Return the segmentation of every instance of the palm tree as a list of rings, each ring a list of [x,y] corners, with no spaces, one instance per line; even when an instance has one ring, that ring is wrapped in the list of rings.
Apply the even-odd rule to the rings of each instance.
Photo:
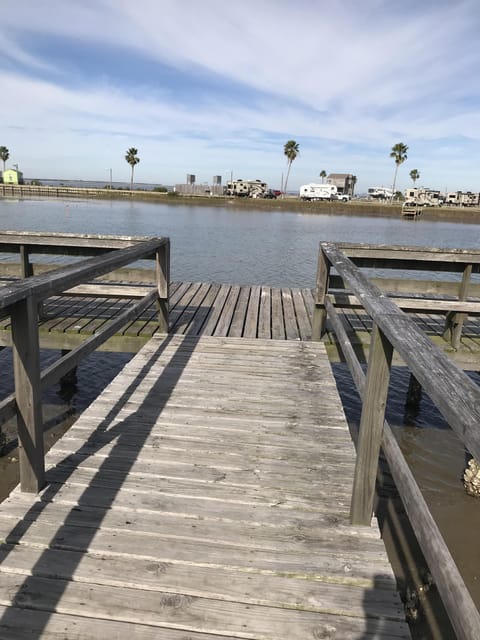
[[[322,180],[322,185],[324,182],[324,180],[327,176],[327,174],[325,170],[322,170],[319,175],[320,176]]]
[[[412,169],[414,170],[411,170],[409,175],[413,182],[414,188],[416,184],[416,182],[420,177],[420,172],[416,169]]]
[[[0,160],[4,161],[3,162],[3,171],[5,171],[5,164],[6,162],[9,158],[9,152],[8,148],[4,146],[0,146]]]
[[[137,155],[138,151],[136,148],[131,148],[126,152],[125,159],[127,163],[131,165],[131,180],[130,189],[132,192],[133,188],[134,168],[136,164],[140,163],[140,159]]]
[[[287,191],[287,185],[290,171],[292,163],[296,158],[299,153],[299,146],[297,142],[293,140],[289,140],[284,146],[284,154],[287,158],[287,173],[286,178],[284,184],[284,193],[288,192]]]
[[[392,188],[392,193],[391,202],[393,202],[395,191],[396,182],[399,165],[403,163],[407,158],[408,146],[401,142],[394,144],[391,150],[390,157],[394,158],[395,164],[395,170],[393,183]]]

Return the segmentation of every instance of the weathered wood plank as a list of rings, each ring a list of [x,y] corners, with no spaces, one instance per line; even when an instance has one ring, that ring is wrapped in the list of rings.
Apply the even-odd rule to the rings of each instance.
[[[211,336],[213,335],[222,313],[229,293],[230,288],[226,285],[221,285],[219,290],[214,300],[213,306],[206,323],[203,329],[203,335]]]
[[[284,317],[285,331],[286,340],[299,340],[299,331],[294,307],[292,297],[292,293],[290,289],[282,289],[281,293],[282,295],[282,305]]]
[[[250,295],[246,317],[243,336],[247,338],[257,338],[257,330],[259,318],[259,313],[261,289],[261,286],[253,286],[250,291]]]
[[[24,607],[72,615],[84,615],[86,601],[92,617],[138,624],[148,621],[149,625],[159,628],[172,627],[186,631],[208,632],[239,637],[260,637],[266,640],[284,640],[314,638],[319,629],[327,632],[334,625],[345,637],[363,634],[373,625],[376,637],[391,638],[409,638],[405,631],[399,630],[399,623],[385,618],[372,618],[372,623],[367,623],[367,619],[336,615],[332,612],[321,613],[276,607],[269,607],[230,602],[215,599],[133,589],[72,582],[36,577],[29,577],[23,580],[21,576],[0,573],[0,588],[3,593],[12,593],[21,581],[21,597],[11,598],[10,603],[20,604]],[[7,604],[10,598],[4,598],[2,604]]]
[[[230,326],[240,292],[240,287],[235,285],[230,288],[220,317],[213,333],[214,336],[227,336],[229,332]]]
[[[3,621],[19,627],[17,605],[36,616],[29,620],[39,637],[48,638],[61,616],[83,621],[76,634],[79,640],[96,637],[128,637],[134,623],[144,639],[144,624],[168,639],[171,632],[224,638],[303,639],[329,633],[333,624],[339,637],[409,638],[395,582],[376,527],[361,529],[348,525],[354,452],[323,344],[224,337],[214,338],[183,335],[171,335],[151,340],[47,455],[48,484],[38,497],[14,493],[0,507],[0,559],[0,606],[12,605],[4,611]],[[230,307],[222,331],[229,331],[240,294],[239,288],[223,301]],[[61,632],[68,635],[72,627],[65,625]],[[342,484],[335,480],[341,469]]]
[[[258,332],[258,337],[267,339],[272,336],[271,327],[271,289],[262,285],[261,290],[259,315]]]
[[[271,311],[272,315],[271,319],[272,331],[272,339],[277,340],[284,340],[286,336],[285,331],[285,327],[283,311],[281,290],[276,288],[271,290],[271,294],[272,302],[271,301],[272,309]]]
[[[311,322],[311,315],[307,310],[304,298],[300,289],[292,289],[292,298],[301,341],[302,340],[310,340],[312,335]]]
[[[202,333],[204,325],[208,320],[213,311],[217,297],[220,291],[221,286],[218,284],[213,284],[209,286],[208,292],[202,302],[202,306],[196,312],[192,321],[189,326],[187,331],[189,335],[199,335]]]
[[[160,583],[157,572],[149,570],[150,560],[130,558],[130,571],[125,575],[123,558],[102,556],[86,555],[75,573],[75,582],[89,583],[94,575],[97,583],[104,586],[123,587],[156,591],[160,588],[168,592],[216,599],[247,604],[288,608],[302,608],[308,611],[326,612],[362,618],[365,614],[365,598],[369,597],[368,615],[384,616],[402,621],[404,616],[393,589],[375,588],[374,581],[365,580],[364,584],[353,585],[321,582],[320,578],[314,581],[269,574],[257,574],[254,581],[248,573],[225,567],[220,570],[213,567],[186,565],[171,563],[164,566]],[[47,551],[22,545],[12,546],[2,545],[0,553],[8,554],[2,564],[0,572],[26,576],[32,575],[32,566],[37,576],[69,580],[71,564],[76,564],[75,552],[53,549]]]
[[[250,288],[245,287],[241,287],[237,302],[232,318],[229,330],[228,335],[232,337],[240,337],[243,335],[243,331],[245,324],[250,295]]]

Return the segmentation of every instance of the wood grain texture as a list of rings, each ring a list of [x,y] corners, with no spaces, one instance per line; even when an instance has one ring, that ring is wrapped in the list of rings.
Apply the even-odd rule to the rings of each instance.
[[[277,640],[332,638],[410,638],[394,580],[375,520],[370,528],[349,525],[349,502],[354,469],[354,451],[323,344],[288,340],[170,335],[163,339],[153,337],[47,455],[47,485],[37,498],[15,491],[0,507],[0,637],[6,628],[11,639],[73,637],[79,640],[102,637],[180,640],[238,638]]]

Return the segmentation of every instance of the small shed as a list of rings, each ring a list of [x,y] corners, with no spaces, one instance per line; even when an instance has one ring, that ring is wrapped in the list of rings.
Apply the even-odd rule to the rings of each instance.
[[[24,184],[23,174],[21,171],[14,169],[8,169],[4,171],[2,175],[4,184]]]

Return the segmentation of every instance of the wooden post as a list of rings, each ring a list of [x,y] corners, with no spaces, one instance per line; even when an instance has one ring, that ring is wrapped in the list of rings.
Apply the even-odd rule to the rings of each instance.
[[[357,447],[357,454],[350,517],[352,525],[370,525],[372,516],[376,476],[383,429],[393,350],[392,346],[378,327],[374,325],[372,334],[366,382]]]
[[[29,260],[29,251],[27,245],[20,245],[19,250],[20,250],[21,272],[21,278],[27,278],[33,276],[33,268]]]
[[[458,349],[460,347],[460,343],[463,326],[467,315],[466,313],[458,313],[456,316],[454,326],[452,332],[452,345],[454,349]],[[471,276],[472,270],[472,264],[465,266],[459,290],[459,300],[465,300],[467,299]]]
[[[419,411],[419,407],[422,397],[422,386],[418,381],[413,374],[410,374],[410,377],[405,406],[406,413],[414,416],[418,415]]]
[[[78,382],[77,375],[77,366],[75,366],[66,373],[60,378],[60,385],[74,385]],[[62,358],[70,353],[71,350],[65,349],[61,349],[61,356]]]
[[[446,314],[445,329],[444,327],[443,337],[450,340],[452,347],[457,351],[460,345],[463,326],[468,314],[461,312],[449,312]],[[472,270],[472,265],[470,264],[465,266],[462,277],[459,289],[458,300],[463,301],[467,300],[470,283]]]
[[[168,333],[169,327],[169,291],[170,269],[170,243],[168,239],[165,244],[160,247],[156,253],[156,270],[158,297],[159,320],[159,331],[162,333]]]
[[[318,258],[317,275],[315,295],[315,305],[313,313],[312,326],[312,341],[320,341],[325,331],[325,326],[327,313],[324,305],[325,297],[328,291],[328,287],[330,268],[330,263],[327,259],[321,247],[320,246]]]
[[[14,304],[11,311],[13,359],[17,414],[19,448],[20,482],[22,491],[37,493],[44,485],[44,451],[40,383],[40,363],[39,344],[37,324],[37,302],[30,296]]]
[[[19,248],[20,253],[21,269],[21,277],[25,279],[34,275],[33,266],[30,261],[30,258],[28,246],[24,245],[20,245]],[[42,319],[45,317],[44,310],[43,302],[38,302],[38,317]]]

